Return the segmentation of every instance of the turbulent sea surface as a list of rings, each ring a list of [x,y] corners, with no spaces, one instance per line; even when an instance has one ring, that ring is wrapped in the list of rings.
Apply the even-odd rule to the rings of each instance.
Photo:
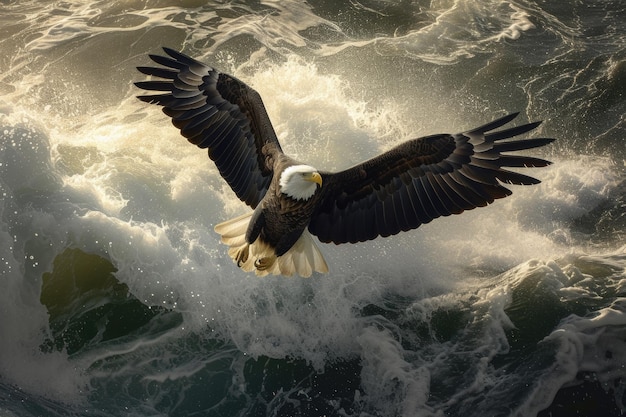
[[[626,6],[622,0],[557,1],[449,0],[254,1],[144,0],[91,1],[1,0],[0,9],[0,416],[620,416],[626,411]],[[145,79],[134,67],[149,64],[148,53],[160,53],[161,45],[179,49],[240,78],[260,91],[285,151],[324,170],[343,169],[414,136],[467,130],[510,112],[521,111],[516,123],[545,120],[535,135],[558,138],[554,144],[528,153],[553,160],[551,167],[526,171],[543,182],[533,187],[512,186],[513,196],[483,208],[441,219],[405,234],[356,245],[322,246],[332,273],[308,278],[256,277],[237,270],[212,226],[245,211],[204,153],[185,141],[158,108],[139,102],[133,82]]]

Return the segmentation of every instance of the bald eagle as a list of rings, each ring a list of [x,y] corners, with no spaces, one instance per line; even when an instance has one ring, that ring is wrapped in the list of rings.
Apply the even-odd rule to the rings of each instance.
[[[184,137],[200,148],[208,148],[208,155],[237,196],[254,210],[214,227],[229,248],[229,254],[240,268],[261,275],[272,274],[310,276],[314,271],[328,273],[328,267],[311,234],[322,242],[339,244],[361,242],[413,229],[438,217],[456,214],[487,204],[512,193],[501,184],[537,184],[539,180],[502,167],[543,167],[551,163],[543,159],[502,153],[541,147],[553,141],[549,138],[506,140],[536,128],[540,121],[495,131],[517,117],[517,112],[461,134],[436,134],[407,141],[384,153],[341,172],[325,172],[287,156],[283,152],[260,96],[255,90],[236,78],[169,48],[163,48],[167,56],[148,55],[159,67],[138,67],[139,72],[157,78],[135,83],[139,88],[158,93],[138,96],[141,101],[160,105]]]

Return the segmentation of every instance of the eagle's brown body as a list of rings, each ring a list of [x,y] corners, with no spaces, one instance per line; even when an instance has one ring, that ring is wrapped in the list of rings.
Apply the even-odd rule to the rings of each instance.
[[[274,162],[273,169],[276,174],[272,180],[265,196],[254,210],[251,223],[246,234],[246,240],[251,244],[258,237],[273,247],[277,256],[281,256],[289,250],[307,227],[321,194],[317,191],[312,197],[304,201],[298,200],[285,195],[281,192],[279,184],[280,174],[289,166],[302,165],[283,155],[277,155]]]

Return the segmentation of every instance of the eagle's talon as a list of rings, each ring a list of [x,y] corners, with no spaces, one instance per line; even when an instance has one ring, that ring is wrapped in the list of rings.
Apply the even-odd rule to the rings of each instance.
[[[260,258],[255,260],[254,265],[256,269],[260,271],[264,271],[270,269],[273,265],[276,259],[276,257],[263,257],[265,258]]]
[[[236,254],[234,259],[236,260],[237,266],[241,268],[244,263],[248,260],[249,254],[249,245],[246,244],[246,245],[238,250]]]

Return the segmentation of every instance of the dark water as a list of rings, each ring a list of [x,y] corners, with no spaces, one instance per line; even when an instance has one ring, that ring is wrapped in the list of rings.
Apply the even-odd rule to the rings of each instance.
[[[191,1],[97,2],[0,1],[0,157],[0,416],[621,416],[626,410],[626,120],[626,6],[620,1],[554,2],[530,1],[318,1],[206,2]],[[522,121],[543,119],[538,135],[558,138],[552,146],[534,152],[555,162],[551,167],[531,171],[543,183],[532,187],[514,187],[512,196],[489,207],[433,222],[407,234],[351,246],[323,246],[332,273],[307,279],[250,277],[235,268],[213,231],[213,225],[244,211],[204,153],[188,145],[161,112],[136,100],[132,82],[143,79],[134,67],[149,64],[147,53],[158,53],[162,45],[182,50],[248,82],[261,93],[285,151],[322,169],[334,170],[354,164],[408,138],[431,133],[463,131],[514,110]]]

